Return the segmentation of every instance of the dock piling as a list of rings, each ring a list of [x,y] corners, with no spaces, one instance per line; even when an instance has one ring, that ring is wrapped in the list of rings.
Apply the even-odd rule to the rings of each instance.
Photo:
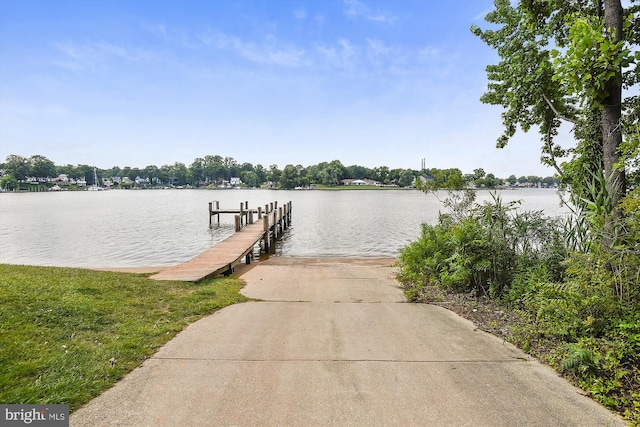
[[[274,242],[283,235],[285,231],[289,228],[291,220],[291,210],[292,202],[290,201],[279,206],[277,201],[271,202],[264,205],[264,209],[260,206],[256,209],[250,209],[248,201],[240,202],[239,209],[234,210],[220,209],[220,205],[219,201],[209,202],[209,225],[212,226],[213,222],[213,216],[217,217],[217,223],[220,224],[220,214],[225,213],[234,214],[234,227],[236,232],[240,232],[247,226],[255,224],[258,221],[262,220],[262,236],[256,244],[258,249],[268,253],[274,249]],[[246,256],[245,260],[247,263],[251,261],[250,257]]]
[[[270,216],[266,215],[263,218],[263,230],[264,252],[268,254],[270,247],[270,242],[269,221],[269,217]]]

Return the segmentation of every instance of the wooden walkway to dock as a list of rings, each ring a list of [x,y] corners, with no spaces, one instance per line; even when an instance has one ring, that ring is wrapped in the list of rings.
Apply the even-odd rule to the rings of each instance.
[[[244,259],[246,263],[251,263],[255,246],[260,244],[260,251],[268,252],[273,249],[275,240],[279,238],[289,226],[291,221],[291,201],[283,207],[277,208],[277,204],[271,204],[271,209],[267,207],[265,215],[260,209],[258,221],[254,222],[252,213],[247,215],[246,224],[243,224],[242,213],[232,210],[219,210],[212,215],[211,203],[209,208],[210,217],[224,213],[235,213],[236,232],[226,239],[188,261],[165,269],[149,278],[157,280],[172,280],[196,282],[205,278],[225,274],[231,274],[236,266]],[[247,213],[246,209],[242,212]]]

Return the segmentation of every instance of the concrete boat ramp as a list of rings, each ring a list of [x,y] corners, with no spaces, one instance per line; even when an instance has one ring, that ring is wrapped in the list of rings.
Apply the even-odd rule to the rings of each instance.
[[[548,368],[502,340],[474,328],[473,324],[442,308],[429,305],[407,303],[393,276],[392,260],[299,259],[275,257],[246,267],[240,276],[247,284],[242,293],[259,301],[230,306],[192,324],[120,382],[71,416],[70,426],[526,426],[623,426],[625,422],[588,398]]]

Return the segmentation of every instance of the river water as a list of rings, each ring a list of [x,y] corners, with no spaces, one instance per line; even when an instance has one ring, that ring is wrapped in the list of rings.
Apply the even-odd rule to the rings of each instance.
[[[278,246],[276,254],[297,257],[396,257],[400,248],[419,237],[422,223],[435,223],[439,211],[445,209],[436,196],[412,190],[295,191],[271,190],[186,190],[117,190],[97,192],[0,193],[0,263],[81,267],[128,267],[173,265],[190,259],[233,233],[233,215],[221,215],[221,224],[209,228],[208,203],[218,199],[221,208],[237,208],[246,200],[254,208],[276,201],[281,205],[292,201],[292,226]],[[565,214],[554,189],[519,189],[499,192],[504,201],[522,200],[522,209],[542,210],[549,216]],[[491,200],[489,192],[480,191],[477,201]]]

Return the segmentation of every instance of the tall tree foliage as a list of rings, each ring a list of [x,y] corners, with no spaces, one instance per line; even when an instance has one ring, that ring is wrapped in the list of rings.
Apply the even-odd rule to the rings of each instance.
[[[503,148],[515,134],[519,126],[525,132],[535,126],[539,128],[543,144],[542,161],[555,167],[558,172],[580,197],[588,196],[588,185],[598,173],[603,173],[612,211],[626,194],[625,166],[638,154],[638,98],[633,96],[622,99],[622,90],[638,83],[636,64],[640,59],[637,48],[639,28],[633,15],[640,7],[634,4],[625,11],[619,0],[522,0],[515,6],[508,0],[495,0],[495,9],[484,18],[493,28],[483,30],[474,25],[471,31],[499,53],[500,63],[487,66],[488,90],[480,99],[485,103],[502,106],[504,111],[502,115],[504,130],[497,143],[497,147]],[[575,148],[568,150],[563,148],[554,141],[562,121],[573,123],[573,130],[577,143]],[[560,166],[556,159],[571,154],[573,159]]]

